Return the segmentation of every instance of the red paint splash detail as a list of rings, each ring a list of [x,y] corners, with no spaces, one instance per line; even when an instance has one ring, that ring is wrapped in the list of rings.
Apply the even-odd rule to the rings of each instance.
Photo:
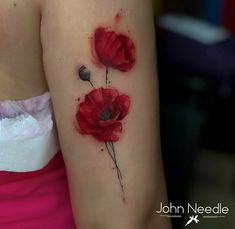
[[[112,25],[114,31],[118,31],[123,17],[123,11],[121,8],[116,14],[114,17],[113,23],[113,27]]]
[[[114,19],[114,23],[117,25],[119,25],[122,19],[123,15],[123,11],[121,8],[118,13],[115,15]]]

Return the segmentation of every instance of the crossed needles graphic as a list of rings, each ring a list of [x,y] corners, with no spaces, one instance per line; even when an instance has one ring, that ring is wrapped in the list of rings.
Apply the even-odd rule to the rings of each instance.
[[[194,216],[190,216],[188,221],[185,226],[185,227],[189,225],[193,222],[195,222],[197,225],[200,221],[198,219],[198,215]]]

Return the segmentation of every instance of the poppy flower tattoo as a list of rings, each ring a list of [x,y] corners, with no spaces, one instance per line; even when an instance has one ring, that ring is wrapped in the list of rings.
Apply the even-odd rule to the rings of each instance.
[[[110,31],[102,27],[100,27],[95,30],[94,37],[94,43],[95,57],[98,62],[106,68],[106,85],[108,81],[108,69],[111,68],[118,70],[122,72],[126,72],[130,71],[133,67],[135,63],[135,47],[133,41],[127,36],[123,34],[118,34],[113,31]]]
[[[82,135],[88,135],[105,145],[107,151],[115,166],[118,179],[123,195],[123,201],[125,204],[125,197],[122,173],[118,165],[114,143],[119,141],[123,130],[123,121],[129,113],[131,102],[130,97],[123,93],[121,93],[113,87],[107,86],[108,82],[108,78],[109,68],[125,73],[131,70],[135,64],[135,47],[133,41],[127,36],[123,34],[118,34],[113,31],[110,31],[102,27],[95,29],[93,43],[91,48],[95,50],[95,60],[105,67],[105,87],[96,88],[92,82],[93,73],[84,65],[81,65],[78,72],[78,78],[83,81],[88,82],[92,86],[92,90],[86,94],[83,100],[78,103],[75,117],[76,129]]]
[[[95,50],[97,55],[98,60],[106,67],[110,67],[118,70],[124,72],[131,70],[135,62],[135,47],[132,40],[128,37],[125,35],[121,34],[117,34],[114,32],[101,27],[102,28],[97,28],[95,32],[94,39]]]
[[[119,92],[115,89],[107,88],[100,88],[93,90],[85,96],[85,100],[79,104],[78,110],[76,116],[77,122],[79,126],[79,133],[86,135],[90,135],[99,141],[104,142],[115,142],[119,140],[119,135],[122,131],[122,121],[128,113],[130,105],[130,100],[129,96],[123,94],[119,96]]]

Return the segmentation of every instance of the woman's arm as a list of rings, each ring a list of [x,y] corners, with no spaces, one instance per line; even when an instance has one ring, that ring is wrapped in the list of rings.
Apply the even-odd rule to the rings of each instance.
[[[165,201],[159,138],[157,86],[154,31],[151,2],[150,0],[122,0],[118,1],[104,0],[95,1],[91,0],[45,0],[42,5],[42,17],[41,32],[45,70],[51,94],[57,122],[60,141],[68,175],[73,210],[76,223],[80,229],[153,229],[157,228],[166,229],[170,228],[169,223],[158,216],[155,212],[161,201]]]

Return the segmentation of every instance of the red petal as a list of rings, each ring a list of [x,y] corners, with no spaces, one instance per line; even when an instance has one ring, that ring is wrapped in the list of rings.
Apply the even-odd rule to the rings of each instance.
[[[116,69],[118,69],[118,66],[124,64],[124,63],[128,63],[129,60],[127,59],[125,55],[125,51],[122,45],[116,52],[111,61],[112,63],[112,67]]]
[[[85,135],[93,134],[94,132],[94,126],[86,121],[83,116],[81,116],[79,112],[78,112],[76,116],[77,122],[79,127],[78,130],[81,134],[87,134]]]
[[[122,45],[117,36],[114,32],[109,32],[109,37],[103,51],[104,55],[105,60],[106,58],[107,63],[112,64],[112,59],[113,57],[119,49],[120,47],[121,49]]]
[[[130,97],[126,95],[120,95],[117,99],[117,103],[119,104],[120,108],[120,113],[118,118],[117,119],[117,120],[121,120],[129,113],[130,101]]]
[[[95,89],[90,92],[90,93],[85,96],[85,101],[89,103],[90,101],[91,105],[92,103],[94,107],[101,106],[102,106],[104,101],[103,98],[103,88],[98,88],[100,89]]]
[[[80,115],[83,116],[84,120],[89,123],[93,125],[97,125],[98,122],[99,124],[100,119],[100,115],[101,111],[99,107],[91,108],[92,109],[87,108],[87,104],[83,105],[84,104],[80,104],[83,106],[80,106],[79,111]],[[89,110],[88,112],[86,112],[86,109]]]
[[[86,102],[83,102],[79,104],[79,112],[85,117],[90,116],[90,113],[91,115],[94,109],[94,107],[90,104]]]
[[[104,28],[100,27],[102,28],[97,28],[95,32],[95,36],[94,36],[95,38],[94,43],[96,52],[98,57],[101,58],[102,58],[102,53],[107,42],[107,34]]]
[[[103,132],[99,133],[96,133],[92,135],[98,140],[103,142],[110,141],[118,141],[119,139],[119,137],[117,133],[123,132],[122,131],[122,123],[118,122],[115,122],[114,124],[108,127],[103,129]]]
[[[135,63],[135,47],[133,41],[128,37],[122,34],[118,36],[118,37],[124,48],[125,52],[125,60],[127,60],[118,66],[116,66],[120,71],[124,71],[125,72],[131,70]]]
[[[117,97],[118,95],[119,97],[119,94],[117,90],[113,88],[102,88],[102,92],[104,104],[109,107],[110,107]]]
[[[122,34],[121,33],[118,37],[124,48],[126,52],[126,57],[131,61],[135,60],[135,47],[133,41],[128,37]]]
[[[115,67],[115,69],[117,69],[122,72],[126,72],[130,71],[133,67],[135,63],[136,62],[130,62],[126,64],[122,64],[120,65]]]

